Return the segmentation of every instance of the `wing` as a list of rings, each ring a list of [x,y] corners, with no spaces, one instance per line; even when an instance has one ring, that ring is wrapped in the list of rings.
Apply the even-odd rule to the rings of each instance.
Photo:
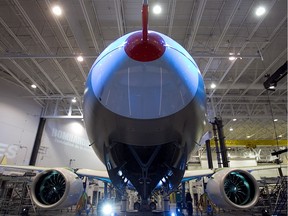
[[[6,172],[10,175],[21,175],[21,172],[24,176],[26,172],[33,172],[38,173],[46,170],[50,170],[54,168],[47,167],[29,166],[8,165],[0,165],[0,173],[2,173]],[[100,170],[84,169],[77,169],[65,168],[78,175],[80,177],[85,176],[89,178],[96,179],[109,183],[111,183],[111,181],[109,178],[108,173],[109,172]]]
[[[281,168],[287,168],[287,164],[281,164],[277,165],[271,165],[251,167],[242,167],[240,168],[249,172],[257,171],[262,170],[276,169]]]
[[[183,177],[182,182],[187,181],[191,181],[189,180],[200,178],[205,176],[209,177],[213,175],[215,172],[215,170],[213,169],[201,169],[197,170],[186,170]]]
[[[0,168],[6,170],[16,170],[31,171],[43,171],[48,169],[52,169],[51,168],[45,167],[29,166],[12,165],[0,165]]]
[[[204,177],[210,177],[217,172],[221,171],[222,170],[232,169],[232,168],[228,167],[226,168],[220,168],[208,169],[190,170],[186,170],[183,177],[182,182],[186,181],[190,181],[190,180],[199,178]],[[262,170],[274,169],[283,168],[287,168],[288,165],[286,164],[282,164],[280,165],[272,165],[262,166],[246,167],[233,167],[234,170],[236,168],[238,169],[243,170],[250,172]]]
[[[104,182],[111,183],[111,180],[110,179],[107,171],[103,171],[90,169],[78,169],[75,173],[80,176],[85,176],[89,178],[92,178],[100,180]]]

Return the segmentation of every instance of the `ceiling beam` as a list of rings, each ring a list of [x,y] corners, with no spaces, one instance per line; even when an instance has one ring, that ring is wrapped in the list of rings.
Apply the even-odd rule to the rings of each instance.
[[[9,70],[6,66],[1,63],[0,62],[0,67],[1,67],[19,83],[22,87],[28,91],[31,95],[36,96],[34,92],[29,89],[25,83],[24,83],[19,79],[17,78],[19,77],[15,76],[13,72]],[[39,99],[35,98],[35,100],[39,105],[43,107],[44,106],[43,101],[42,103]]]
[[[21,5],[18,0],[13,0],[13,1],[21,13],[22,15],[30,26],[37,38],[41,43],[41,44],[45,49],[47,53],[52,54],[52,53],[48,45],[45,41],[36,27],[32,21],[29,17],[24,9]],[[64,70],[59,63],[54,57],[53,59],[53,61],[59,69],[61,73],[64,78],[68,83],[73,90],[76,95],[79,96],[79,94],[75,87]]]
[[[189,40],[185,48],[188,52],[192,49],[196,36],[204,11],[207,1],[208,0],[200,0],[202,1],[198,1],[199,6],[196,14],[196,18],[192,28],[190,33],[189,36]],[[190,26],[187,27],[190,28]],[[193,9],[192,12],[193,14]]]
[[[252,38],[258,29],[260,25],[261,25],[268,13],[265,14],[259,21],[250,34],[246,40],[246,41],[241,48],[237,53],[242,53],[242,52],[246,47],[249,43]],[[236,61],[237,60],[235,60],[231,62],[230,65],[223,75],[222,74],[220,81],[219,79],[218,85],[223,81]],[[276,2],[276,0],[273,0],[269,6],[269,11],[271,10],[273,6]],[[217,88],[215,88],[210,94],[211,97],[215,92]],[[206,67],[205,68],[203,73],[205,76],[205,70],[206,70],[207,73],[208,68]],[[265,42],[261,47],[262,50],[266,44]],[[261,58],[261,55],[260,56]],[[206,69],[207,68],[207,70]]]
[[[114,0],[115,9],[117,22],[118,29],[119,35],[119,37],[122,37],[123,36],[125,32],[124,31],[124,21],[123,16],[122,12],[123,14],[122,7],[123,9],[122,4],[122,0]]]
[[[100,50],[96,39],[92,25],[90,21],[90,20],[85,4],[84,0],[79,0],[80,6],[81,4],[82,11],[84,15],[87,26],[93,43],[96,53],[100,54]]]
[[[238,0],[235,5],[232,12],[229,17],[227,22],[226,23],[220,36],[214,48],[213,49],[214,52],[216,52],[220,46],[224,37],[225,36],[232,21],[234,17],[237,12],[241,2],[241,0]],[[202,73],[203,73],[203,77],[205,76],[213,60],[213,58],[209,58],[209,59]],[[228,72],[233,65],[235,62],[236,61],[232,61],[232,62],[226,71],[226,73]],[[211,94],[215,93],[213,92],[213,90]]]
[[[59,21],[56,17],[57,16],[53,16],[54,20],[57,25],[60,32],[67,45],[69,49],[69,50],[72,54],[75,53],[69,40],[65,33],[64,28],[63,30],[62,26]],[[87,76],[84,71],[82,66],[79,61],[76,60],[76,57],[75,60],[75,61],[85,81],[87,77]],[[45,1],[48,8],[52,8],[52,6],[48,0]],[[79,55],[82,53],[77,54]]]
[[[18,38],[14,33],[9,27],[4,20],[0,17],[0,22],[5,29],[9,34],[17,43],[22,49],[23,51],[27,53],[28,51],[26,47],[24,45]],[[29,58],[36,66],[46,78],[55,89],[57,90],[59,94],[63,95],[63,94],[57,86],[52,80],[46,72],[34,58]],[[13,58],[6,58],[10,60],[15,59]]]
[[[74,58],[76,61],[76,57],[77,59],[78,55],[66,55],[46,54],[27,54],[11,53],[7,53],[9,54],[4,54],[0,55],[0,60],[11,59],[32,59],[30,58],[39,59],[69,59]],[[227,59],[231,56],[229,55],[200,53],[199,52],[195,53],[191,52],[193,53],[190,53],[194,59],[201,58],[223,58]],[[258,55],[238,55],[237,58],[244,59],[250,59],[261,58],[260,55],[256,54]],[[83,54],[82,57],[88,59],[95,59],[100,55],[91,55]]]
[[[168,12],[167,20],[169,24],[168,25],[168,32],[167,34],[170,38],[172,34],[172,32],[174,19],[176,6],[176,0],[170,0],[169,2],[169,6],[171,3],[170,12],[169,14]]]

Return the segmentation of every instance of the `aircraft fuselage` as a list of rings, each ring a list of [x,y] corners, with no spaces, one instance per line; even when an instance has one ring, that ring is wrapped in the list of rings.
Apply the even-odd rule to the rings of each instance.
[[[197,145],[202,135],[205,124],[205,113],[206,99],[202,77],[194,60],[183,47],[165,35],[155,32],[149,31],[147,41],[142,41],[140,32],[134,32],[122,37],[107,47],[94,63],[91,69],[87,80],[84,98],[84,118],[87,131],[92,147],[100,159],[105,165],[112,183],[120,190],[131,184],[135,187],[141,197],[146,200],[153,190],[160,185],[168,191],[175,189],[180,183],[184,173],[187,160],[192,152],[196,150]]]

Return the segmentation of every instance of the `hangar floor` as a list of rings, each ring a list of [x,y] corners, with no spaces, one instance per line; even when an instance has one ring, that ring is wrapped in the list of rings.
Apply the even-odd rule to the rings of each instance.
[[[211,214],[203,213],[202,214],[194,212],[193,215],[194,216],[243,216],[268,216],[272,214],[266,214],[260,211],[258,213],[253,211],[255,213],[251,213],[253,212],[246,210],[248,211],[231,211],[215,213]],[[93,216],[103,216],[102,214],[92,213],[86,214],[86,212],[82,212],[81,214],[76,214],[73,210],[72,212],[60,211],[52,211],[44,213],[43,211],[41,214],[30,213],[26,215],[35,216],[33,215],[42,216],[56,216],[54,215],[61,216],[88,216],[86,215]],[[125,213],[117,213],[113,215],[116,216],[161,216],[171,216],[171,212],[170,214],[156,213],[142,213],[129,212]],[[287,211],[280,214],[276,215],[278,216],[287,216]],[[6,216],[18,215],[20,214],[2,214]],[[181,215],[183,216],[187,216],[189,215],[185,212]]]

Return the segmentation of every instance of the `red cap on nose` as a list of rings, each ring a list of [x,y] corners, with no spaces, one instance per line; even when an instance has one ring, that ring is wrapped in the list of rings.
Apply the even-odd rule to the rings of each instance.
[[[161,36],[156,33],[152,32],[148,33],[147,40],[143,40],[143,37],[142,32],[136,32],[127,38],[126,43],[124,49],[127,55],[131,58],[137,61],[146,62],[155,60],[161,57],[165,51],[166,47],[164,46],[165,42]]]

